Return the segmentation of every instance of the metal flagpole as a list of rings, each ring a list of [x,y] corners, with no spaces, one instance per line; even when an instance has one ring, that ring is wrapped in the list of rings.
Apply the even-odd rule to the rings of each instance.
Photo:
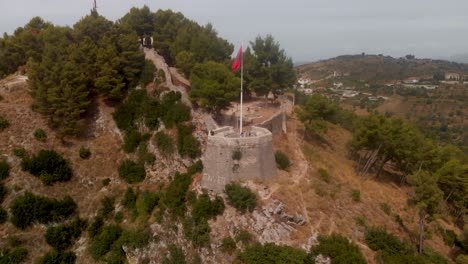
[[[242,136],[243,118],[243,55],[242,44],[241,47],[241,82],[241,86],[240,103],[240,136]]]

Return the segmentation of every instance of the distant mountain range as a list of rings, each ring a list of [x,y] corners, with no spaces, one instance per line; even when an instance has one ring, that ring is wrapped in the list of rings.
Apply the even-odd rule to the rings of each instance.
[[[446,59],[450,61],[461,63],[465,63],[468,64],[468,53],[464,54],[458,54],[451,56],[447,58]]]
[[[296,67],[300,75],[306,75],[314,79],[320,79],[335,73],[336,74],[349,76],[354,79],[362,80],[381,81],[400,80],[415,76],[416,77],[431,77],[436,73],[441,73],[454,72],[462,74],[468,74],[468,64],[454,62],[455,57],[451,60],[425,59],[417,59],[412,56],[398,58],[394,58],[389,56],[377,55],[344,55],[329,59],[301,65]],[[461,61],[464,56],[456,56],[457,61]],[[468,62],[468,53],[465,58]]]

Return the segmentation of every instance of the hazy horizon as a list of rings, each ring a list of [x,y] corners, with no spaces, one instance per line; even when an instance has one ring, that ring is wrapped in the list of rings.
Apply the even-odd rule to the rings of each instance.
[[[129,11],[132,6],[141,7],[146,4],[153,11],[160,9],[170,9],[181,12],[188,18],[196,21],[201,24],[212,23],[219,35],[237,46],[252,40],[258,35],[272,34],[286,52],[296,63],[300,63],[319,60],[346,54],[358,54],[362,52],[369,54],[382,54],[397,57],[412,54],[419,58],[450,58],[451,56],[468,53],[468,1],[457,0],[445,1],[409,1],[397,0],[390,2],[378,2],[374,0],[357,0],[344,2],[337,0],[296,0],[274,3],[265,0],[247,1],[198,0],[196,4],[189,0],[161,0],[157,2],[140,0],[125,1],[119,0],[98,0],[98,12],[111,20],[117,20]],[[0,10],[6,10],[2,16],[0,31],[10,34],[18,27],[23,26],[35,15],[55,24],[71,26],[84,16],[88,14],[92,6],[92,0],[73,1],[69,0],[46,0],[42,1],[18,0],[11,2],[1,1]]]

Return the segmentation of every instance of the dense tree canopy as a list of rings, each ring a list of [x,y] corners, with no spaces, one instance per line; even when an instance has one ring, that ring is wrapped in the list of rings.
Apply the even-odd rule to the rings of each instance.
[[[192,100],[199,103],[203,107],[217,114],[220,110],[230,106],[230,102],[238,98],[240,94],[239,87],[240,81],[225,65],[211,61],[205,63],[196,65],[193,70],[190,79],[192,87],[190,94]]]
[[[86,16],[74,25],[73,29],[66,27],[47,26],[40,34],[43,50],[41,56],[31,56],[27,66],[35,107],[40,112],[46,114],[49,118],[51,125],[59,129],[60,135],[79,134],[81,126],[80,121],[91,103],[90,95],[93,89],[112,100],[119,100],[123,98],[125,90],[137,84],[144,65],[144,55],[139,49],[136,33],[129,27],[110,21],[93,11],[90,15]]]
[[[292,59],[286,56],[285,51],[281,49],[279,43],[275,41],[272,35],[268,35],[265,37],[258,36],[254,41],[250,42],[251,48],[246,49],[244,57],[246,87],[251,91],[255,91],[259,95],[267,95],[271,90],[275,95],[292,86],[296,78],[293,66]]]

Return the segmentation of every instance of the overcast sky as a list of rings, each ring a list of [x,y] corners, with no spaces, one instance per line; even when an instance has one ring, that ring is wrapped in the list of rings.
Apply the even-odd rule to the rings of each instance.
[[[258,35],[272,34],[294,61],[302,62],[328,58],[344,54],[366,53],[399,56],[414,54],[418,57],[427,57],[438,58],[468,53],[468,0],[462,0],[244,0],[97,0],[99,13],[112,20],[120,18],[133,6],[141,7],[146,4],[154,11],[158,9],[170,9],[183,12],[185,16],[202,24],[212,23],[220,35],[236,45],[241,42],[247,43]],[[0,32],[12,33],[16,27],[25,25],[33,16],[40,16],[46,20],[61,25],[72,25],[89,12],[92,6],[92,0],[0,0],[0,9],[2,13],[0,20]]]

